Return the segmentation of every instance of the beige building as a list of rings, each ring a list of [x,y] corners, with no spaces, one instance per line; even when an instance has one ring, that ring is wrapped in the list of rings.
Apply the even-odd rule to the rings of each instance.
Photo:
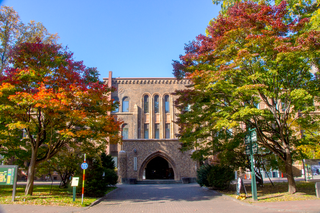
[[[116,91],[112,93],[111,98],[120,102],[119,108],[111,113],[124,122],[122,129],[123,143],[108,146],[108,151],[114,158],[117,163],[118,173],[122,182],[150,180],[155,179],[170,179],[178,181],[185,177],[192,181],[196,178],[197,163],[190,158],[192,151],[184,152],[180,151],[181,144],[175,135],[178,131],[178,126],[174,122],[177,118],[178,111],[174,105],[176,97],[172,94],[177,90],[184,89],[186,85],[191,83],[187,80],[178,80],[174,78],[112,78],[112,72],[109,72],[109,77],[103,79],[108,85],[116,88]]]

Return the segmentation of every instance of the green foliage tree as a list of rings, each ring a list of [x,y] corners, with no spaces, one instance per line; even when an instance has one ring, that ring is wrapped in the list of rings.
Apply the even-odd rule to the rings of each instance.
[[[208,178],[211,168],[212,170],[212,166],[207,164],[205,164],[201,166],[197,171],[197,178],[196,180],[198,184],[202,187],[203,186],[210,186],[208,180]]]
[[[313,113],[315,109],[313,102],[319,95],[319,79],[310,72],[312,65],[319,65],[319,45],[320,34],[316,31],[305,31],[305,25],[309,23],[309,19],[290,20],[286,19],[288,12],[286,3],[282,3],[277,6],[247,2],[237,4],[227,10],[226,15],[221,14],[213,20],[207,30],[208,36],[199,35],[196,40],[185,47],[186,53],[173,63],[175,76],[179,78],[185,77],[191,79],[193,84],[189,90],[178,92],[179,97],[177,105],[182,109],[189,103],[194,103],[191,107],[189,112],[183,112],[180,116],[180,139],[189,147],[195,146],[199,150],[219,150],[221,144],[240,153],[243,149],[243,140],[248,128],[256,128],[258,139],[258,144],[276,155],[284,163],[288,181],[288,191],[293,194],[296,190],[292,169],[292,162],[297,153],[295,148],[302,144],[300,129],[308,129],[320,119]]]
[[[213,165],[211,169],[207,178],[208,180],[209,185],[219,190],[224,190],[228,188],[230,184],[231,181],[234,180],[234,173],[233,169],[227,166],[221,165]]]
[[[225,165],[219,164],[221,165],[212,165],[204,164],[198,169],[197,174],[197,183],[201,186],[213,187],[216,189],[223,190],[228,188],[230,184],[231,181],[234,180],[234,172],[233,168],[230,167]]]
[[[35,42],[30,42],[21,43],[14,48],[11,57],[12,68],[8,68],[0,80],[0,129],[1,154],[8,158],[12,157],[12,153],[17,159],[22,151],[24,157],[28,155],[28,182],[25,190],[26,194],[32,194],[35,169],[39,163],[49,160],[54,156],[67,144],[72,147],[78,145],[85,152],[92,149],[101,150],[105,148],[106,143],[118,143],[121,139],[118,133],[120,129],[121,122],[117,121],[108,113],[116,107],[108,97],[112,89],[103,84],[97,77],[96,69],[88,69],[80,62],[74,61],[70,52],[55,44],[45,44],[39,39]],[[21,138],[22,131],[26,132],[26,137]]]
[[[78,171],[83,160],[83,155],[81,151],[80,153],[80,149],[76,149],[69,147],[64,146],[61,149],[57,154],[50,159],[39,164],[37,171],[37,176],[47,175],[52,176],[53,172],[57,172],[59,175],[61,180],[60,187],[65,188],[67,188],[71,180],[71,177]]]
[[[86,185],[85,190],[85,194],[89,196],[98,197],[104,196],[106,192],[108,187],[111,186],[116,185],[118,178],[118,177],[114,169],[115,169],[113,160],[111,156],[104,153],[102,153],[101,156],[92,159],[88,169],[86,173],[85,184]]]
[[[54,44],[57,42],[58,36],[57,34],[50,34],[47,29],[43,25],[43,24],[39,22],[31,21],[27,24],[25,24],[21,21],[19,16],[17,12],[11,7],[5,6],[1,6],[0,11],[0,39],[1,43],[0,48],[0,75],[2,75],[5,67],[9,65],[9,54],[13,47],[18,44],[22,42],[35,42],[36,38],[40,38],[44,43],[50,43]]]

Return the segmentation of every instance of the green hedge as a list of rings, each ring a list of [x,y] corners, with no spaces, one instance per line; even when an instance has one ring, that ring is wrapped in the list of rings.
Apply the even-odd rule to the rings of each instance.
[[[233,169],[227,166],[219,165],[202,165],[197,172],[197,183],[201,186],[213,187],[213,188],[221,190],[227,189],[229,187],[230,183],[234,178],[234,173]]]

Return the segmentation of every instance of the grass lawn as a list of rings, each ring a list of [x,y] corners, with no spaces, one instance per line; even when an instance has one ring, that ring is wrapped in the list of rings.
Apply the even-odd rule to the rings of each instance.
[[[294,194],[290,194],[286,191],[288,191],[288,186],[287,182],[274,182],[274,186],[273,187],[271,183],[266,183],[265,182],[264,187],[258,187],[257,192],[258,198],[258,202],[272,202],[285,201],[304,200],[308,200],[319,199],[316,197],[315,186],[315,182],[311,182],[299,181],[300,182],[296,182],[297,192]],[[252,203],[251,184],[247,185],[245,185],[248,194],[247,199],[243,200],[245,202]],[[233,186],[234,190],[233,189],[226,191],[219,191],[222,193],[232,197],[236,198],[236,193],[235,186]],[[241,195],[245,194],[244,193],[242,189],[241,190]],[[319,201],[320,203],[320,198]]]
[[[41,205],[60,206],[68,206],[81,207],[88,206],[98,198],[84,196],[83,206],[81,203],[81,194],[77,194],[75,203],[73,200],[73,194],[66,189],[60,189],[58,185],[53,185],[51,190],[51,185],[34,185],[34,191],[32,196],[26,196],[24,193],[25,185],[17,185],[15,200],[15,204]],[[0,185],[0,204],[13,204],[12,199],[12,194],[13,186],[8,186]],[[117,187],[109,187],[107,193],[111,192],[113,190]]]

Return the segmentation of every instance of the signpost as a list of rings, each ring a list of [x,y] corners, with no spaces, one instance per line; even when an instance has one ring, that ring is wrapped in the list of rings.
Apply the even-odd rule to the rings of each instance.
[[[71,185],[73,188],[73,203],[75,201],[76,195],[76,187],[78,186],[79,182],[79,177],[72,177],[72,180]]]
[[[246,149],[246,154],[249,155],[250,153],[251,169],[251,183],[252,197],[254,201],[257,201],[257,189],[254,166],[254,161],[253,154],[256,154],[258,151],[258,147],[256,143],[257,139],[257,137],[255,129],[253,129],[249,128],[249,132],[245,139],[245,144],[247,144]]]
[[[13,185],[12,201],[14,202],[15,194],[16,190],[17,176],[18,170],[18,166],[16,165],[4,165],[0,166],[0,185]]]
[[[86,162],[86,154],[84,154],[84,163],[81,164],[81,168],[83,169],[83,176],[82,191],[82,199],[81,203],[83,204],[84,192],[84,188],[85,174],[85,169],[89,168],[88,167],[88,164]]]

